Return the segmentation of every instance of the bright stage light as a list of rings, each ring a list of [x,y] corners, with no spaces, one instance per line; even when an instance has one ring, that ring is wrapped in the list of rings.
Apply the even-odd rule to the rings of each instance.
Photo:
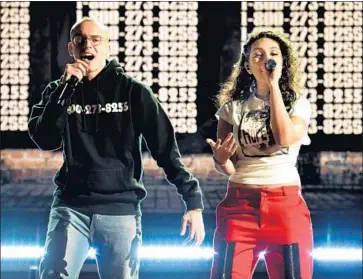
[[[139,251],[139,255],[141,259],[173,260],[206,259],[211,259],[213,256],[213,252],[212,248],[191,247],[171,246],[142,246]],[[32,259],[39,258],[43,255],[44,251],[43,247],[31,246],[1,246],[1,259]],[[94,248],[90,248],[88,255],[88,258],[95,259],[97,252]]]
[[[190,260],[194,259],[201,260],[210,260],[213,256],[213,249],[209,247],[196,247],[174,246],[159,246],[147,245],[140,248],[139,255],[141,259],[154,260],[161,260],[165,261],[172,260]],[[311,254],[315,260],[320,261],[362,261],[362,248],[348,248],[340,247],[338,248],[316,248]],[[44,252],[44,248],[37,246],[1,246],[1,259],[33,259],[40,258]],[[94,248],[91,248],[88,254],[88,258],[95,259],[97,252]],[[259,256],[261,260],[268,251],[262,251]]]
[[[320,261],[362,261],[362,249],[350,248],[316,248],[312,253],[313,258]]]
[[[176,246],[172,247],[166,246],[145,246],[140,249],[140,257],[144,259],[172,260],[195,259],[211,259],[213,256],[213,248],[185,247],[180,247]]]

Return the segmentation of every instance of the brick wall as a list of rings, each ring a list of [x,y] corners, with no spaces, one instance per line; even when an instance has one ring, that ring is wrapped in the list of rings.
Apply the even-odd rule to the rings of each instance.
[[[35,149],[6,149],[1,151],[1,184],[10,183],[14,183],[31,182],[40,183],[43,181],[48,181],[55,173],[59,169],[63,162],[63,157],[61,152],[42,151]],[[196,176],[202,178],[219,178],[224,179],[224,177],[215,171],[211,155],[196,155],[194,156],[183,156],[182,161],[189,170]],[[163,172],[152,158],[145,157],[144,160],[145,175],[159,178],[164,176]]]
[[[349,186],[354,185],[362,187],[362,153],[358,152],[318,152],[320,153],[300,154],[298,161],[299,169],[304,185],[310,184],[315,185],[330,186],[334,185],[339,188],[342,184]],[[1,184],[12,183],[49,183],[51,178],[63,163],[62,152],[57,152],[43,151],[36,149],[6,149],[1,151]],[[197,155],[182,156],[182,161],[189,170],[197,177],[207,183],[211,180],[221,182],[226,180],[226,177],[221,175],[215,171],[213,161],[210,154],[197,154]],[[158,180],[163,179],[164,175],[163,171],[158,167],[153,159],[146,155],[143,160],[145,169],[144,174],[144,179],[151,180]],[[313,177],[309,181],[309,176]]]

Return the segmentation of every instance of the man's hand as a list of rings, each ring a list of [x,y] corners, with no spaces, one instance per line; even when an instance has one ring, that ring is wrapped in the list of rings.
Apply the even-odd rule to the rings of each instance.
[[[186,241],[187,244],[190,241],[194,240],[194,245],[196,246],[200,246],[203,241],[205,236],[205,232],[202,214],[202,212],[198,210],[190,210],[186,212],[182,218],[182,221],[180,233],[183,237],[186,231],[188,225],[189,227],[189,235]]]
[[[87,75],[89,65],[84,61],[80,59],[76,59],[73,63],[70,64],[66,64],[65,69],[65,73],[64,71],[62,82],[66,82],[71,76],[75,76],[80,82],[83,78],[83,77]]]

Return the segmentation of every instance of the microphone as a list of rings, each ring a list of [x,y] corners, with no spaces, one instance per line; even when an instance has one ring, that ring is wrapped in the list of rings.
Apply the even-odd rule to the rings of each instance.
[[[71,96],[74,91],[76,86],[78,83],[79,82],[77,77],[72,75],[69,80],[67,80],[61,93],[58,100],[57,104],[62,104],[60,105],[64,106],[64,102]]]
[[[67,80],[65,85],[59,97],[57,104],[62,104],[60,105],[64,106],[65,101],[71,96],[75,89],[79,81],[77,77],[72,75],[69,80]],[[81,60],[85,61],[86,60],[92,60],[94,59],[94,55],[90,54],[87,54],[83,56],[82,55]]]
[[[271,72],[273,71],[277,64],[275,60],[271,59],[269,59],[265,64],[266,69]]]

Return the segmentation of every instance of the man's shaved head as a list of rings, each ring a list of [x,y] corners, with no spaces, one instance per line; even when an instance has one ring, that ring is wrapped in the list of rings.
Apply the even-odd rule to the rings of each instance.
[[[80,27],[84,22],[91,22],[97,25],[102,32],[105,38],[108,40],[109,38],[108,28],[102,23],[96,20],[89,17],[84,17],[79,21],[77,22],[71,27],[70,32],[70,37],[71,41],[72,39],[75,35],[79,33]]]

